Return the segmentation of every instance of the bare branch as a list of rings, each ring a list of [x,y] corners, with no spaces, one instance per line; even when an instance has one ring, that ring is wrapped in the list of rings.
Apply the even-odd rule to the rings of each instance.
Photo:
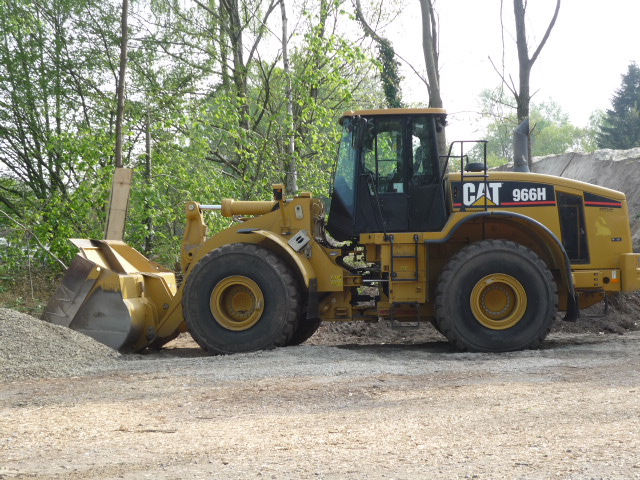
[[[216,12],[198,0],[193,0],[196,5],[197,5],[206,11],[215,18],[218,18],[218,16],[217,12]]]
[[[530,60],[530,65],[533,65],[540,53],[542,49],[549,37],[552,29],[554,26],[557,19],[560,7],[561,0],[557,0],[556,8],[554,14],[550,23],[538,47],[534,53]]]
[[[362,25],[364,30],[366,34],[372,38],[376,43],[380,44],[386,41],[379,36],[378,36],[376,32],[370,27],[365,18],[363,14],[361,5],[360,0],[355,0],[356,14],[356,20]]]
[[[254,42],[250,50],[246,64],[248,66],[253,58],[264,33],[263,28],[260,28],[257,37]],[[281,0],[272,0],[261,21],[261,25],[266,28],[267,20],[271,14],[279,4]]]
[[[16,220],[5,212],[0,209],[0,213],[4,215],[8,219],[19,227],[24,231],[30,235],[44,251],[52,257],[65,271],[68,267],[54,254],[43,244],[34,232]]]
[[[490,56],[488,58],[494,70],[498,75],[501,79],[502,82],[517,99],[517,92],[515,88],[515,86],[509,84],[503,74],[498,69],[494,63]],[[510,78],[512,84],[513,84],[511,77]]]
[[[403,57],[400,55],[396,53],[396,56],[409,67],[428,88],[428,80],[409,62]]]

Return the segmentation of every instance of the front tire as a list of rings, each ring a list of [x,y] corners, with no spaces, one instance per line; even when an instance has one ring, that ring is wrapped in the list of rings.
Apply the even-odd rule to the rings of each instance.
[[[237,243],[221,247],[204,256],[194,267],[186,282],[183,298],[183,313],[189,330],[195,341],[206,351],[216,354],[228,354],[261,350],[285,346],[292,336],[300,313],[300,294],[295,277],[288,266],[270,250],[253,244]]]
[[[502,240],[485,240],[465,247],[454,255],[442,272],[438,283],[436,295],[436,318],[439,328],[451,343],[461,350],[487,352],[504,352],[538,347],[549,332],[558,308],[557,286],[547,266],[535,252],[515,242]]]

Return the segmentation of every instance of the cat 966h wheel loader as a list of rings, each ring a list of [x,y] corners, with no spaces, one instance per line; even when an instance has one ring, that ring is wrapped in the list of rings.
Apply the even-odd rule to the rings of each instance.
[[[135,351],[164,344],[185,330],[208,352],[228,354],[298,344],[311,337],[322,321],[373,320],[385,318],[398,325],[430,322],[459,349],[474,351],[507,351],[537,347],[544,340],[558,311],[566,311],[565,320],[576,320],[580,309],[601,301],[609,294],[640,290],[640,254],[633,253],[626,198],[621,192],[562,178],[522,172],[488,172],[485,162],[470,162],[463,148],[455,155],[439,153],[435,136],[446,118],[443,109],[395,109],[348,112],[341,118],[343,132],[329,206],[307,192],[288,197],[282,185],[275,185],[272,201],[223,201],[221,205],[186,204],[187,222],[182,249],[183,281],[178,286],[172,272],[150,261],[123,242],[75,240],[80,252],[44,313],[45,320],[75,328],[121,351]],[[208,238],[203,215],[209,210],[219,210],[222,215],[238,219],[232,227]]]

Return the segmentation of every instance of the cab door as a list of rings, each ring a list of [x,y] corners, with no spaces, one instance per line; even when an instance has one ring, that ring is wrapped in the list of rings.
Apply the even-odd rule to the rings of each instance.
[[[369,133],[366,138],[362,154],[362,166],[358,188],[359,218],[358,232],[394,232],[407,231],[409,226],[407,180],[410,166],[405,154],[407,117],[385,117],[372,119]]]

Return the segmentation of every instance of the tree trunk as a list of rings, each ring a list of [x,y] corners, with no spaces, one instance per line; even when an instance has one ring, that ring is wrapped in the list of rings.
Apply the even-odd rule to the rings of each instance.
[[[400,85],[401,79],[398,68],[395,51],[390,41],[386,38],[379,36],[366,20],[363,13],[360,0],[355,0],[356,12],[356,18],[363,28],[366,35],[372,38],[378,46],[378,59],[381,64],[381,81],[387,104],[391,108],[402,108],[402,103]]]
[[[526,0],[514,0],[514,12],[516,28],[516,42],[518,54],[519,68],[519,91],[512,91],[516,100],[517,106],[517,113],[518,123],[520,123],[529,117],[531,93],[530,92],[530,75],[532,67],[546,42],[555,23],[557,18],[560,6],[561,0],[557,0],[555,11],[553,16],[541,41],[533,55],[529,58],[529,53],[526,34]],[[529,137],[528,163],[530,170],[532,167],[531,142]]]
[[[106,240],[123,240],[130,195],[132,170],[123,168],[122,152],[123,148],[123,126],[125,95],[125,79],[127,60],[128,22],[128,0],[123,0],[122,7],[122,28],[120,63],[117,91],[117,106],[115,130],[116,134],[115,151],[115,163],[116,169],[113,180],[105,236]]]
[[[229,89],[230,83],[228,51],[226,42],[229,36],[228,33],[228,29],[225,25],[225,22],[228,17],[223,6],[223,2],[221,0],[218,6],[219,38],[220,59],[222,74],[222,84],[226,91]]]
[[[280,0],[280,4],[282,21],[282,44],[283,64],[284,74],[286,78],[285,94],[287,101],[287,122],[286,129],[289,139],[287,148],[286,171],[286,182],[287,192],[293,194],[298,191],[297,180],[297,168],[295,156],[295,141],[293,111],[293,100],[291,76],[289,64],[288,49],[288,43],[287,20],[285,0]]]
[[[231,49],[233,56],[233,64],[232,75],[235,88],[236,97],[239,103],[239,107],[241,114],[240,123],[240,127],[246,130],[250,130],[249,109],[247,94],[248,87],[247,84],[247,67],[244,61],[244,49],[243,28],[238,0],[222,0],[222,4],[226,11],[228,23],[228,29],[227,34],[231,44]]]
[[[434,15],[432,0],[420,0],[422,19],[422,28],[423,52],[427,74],[427,85],[429,96],[429,107],[436,108],[443,108],[443,102],[441,94],[438,60],[437,37],[437,27]],[[444,124],[441,129],[437,134],[437,138],[439,153],[444,154],[447,150],[447,144]]]
[[[435,23],[433,16],[433,9],[431,0],[420,0],[422,16],[422,29],[423,51],[427,73],[429,100],[429,107],[438,108],[443,108],[443,102],[441,96],[439,70],[438,65],[437,38],[437,32],[434,27]]]
[[[149,192],[152,184],[152,158],[151,127],[151,121],[149,112],[147,112],[145,120],[145,183]],[[147,255],[151,253],[154,244],[153,225],[153,216],[151,213],[151,206],[147,196],[145,200],[146,220],[147,231],[145,237],[145,252]]]
[[[115,132],[116,137],[115,148],[115,166],[119,168],[123,166],[122,152],[123,148],[123,122],[125,103],[125,80],[127,61],[128,31],[128,0],[123,0],[122,6],[121,29],[120,62],[117,89],[117,106]]]

